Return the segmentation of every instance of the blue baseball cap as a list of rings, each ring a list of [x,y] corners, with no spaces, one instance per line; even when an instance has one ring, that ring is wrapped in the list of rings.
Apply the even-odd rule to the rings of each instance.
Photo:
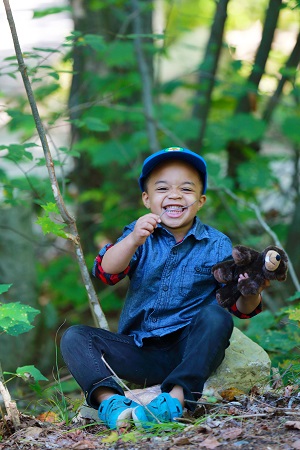
[[[142,191],[144,191],[144,184],[146,179],[155,167],[159,164],[165,161],[172,160],[180,160],[184,161],[188,163],[192,166],[200,173],[203,185],[203,194],[205,194],[207,187],[207,174],[206,163],[204,159],[199,155],[185,148],[177,147],[169,147],[152,154],[146,158],[143,164],[142,170],[141,174],[139,178],[139,185]]]

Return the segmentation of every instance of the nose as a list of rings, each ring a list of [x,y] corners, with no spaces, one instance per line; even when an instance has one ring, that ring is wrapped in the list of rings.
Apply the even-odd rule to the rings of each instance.
[[[172,187],[169,192],[168,197],[173,199],[176,198],[182,198],[182,194],[180,190],[176,187]]]

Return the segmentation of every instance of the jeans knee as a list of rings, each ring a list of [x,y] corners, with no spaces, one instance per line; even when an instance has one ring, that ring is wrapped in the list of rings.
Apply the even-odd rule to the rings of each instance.
[[[60,346],[62,353],[72,351],[77,344],[77,342],[81,341],[82,343],[82,326],[78,325],[73,325],[66,330],[62,336],[60,343]]]

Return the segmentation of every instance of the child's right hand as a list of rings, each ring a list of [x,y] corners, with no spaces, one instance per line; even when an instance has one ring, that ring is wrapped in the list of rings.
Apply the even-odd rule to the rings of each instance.
[[[143,244],[146,240],[154,231],[157,226],[161,221],[160,216],[156,215],[158,214],[149,213],[139,218],[136,223],[134,229],[132,233],[132,238],[134,239],[135,245],[139,246]]]

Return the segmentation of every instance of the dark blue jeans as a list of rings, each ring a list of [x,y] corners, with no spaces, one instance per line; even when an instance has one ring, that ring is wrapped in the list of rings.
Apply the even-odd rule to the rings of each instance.
[[[170,392],[175,385],[179,385],[184,389],[185,405],[189,410],[194,410],[196,401],[201,397],[204,383],[222,362],[233,328],[233,320],[229,313],[218,305],[210,305],[200,310],[188,326],[161,338],[154,338],[144,339],[144,347],[137,347],[132,337],[125,335],[87,326],[73,326],[66,330],[61,341],[61,349],[64,360],[69,370],[84,392],[88,404],[95,408],[99,406],[93,396],[93,392],[99,387],[103,386],[115,389],[116,393],[124,395],[123,389],[115,380],[112,374],[101,358],[102,354],[107,363],[119,378],[145,387],[160,384],[162,392]]]

